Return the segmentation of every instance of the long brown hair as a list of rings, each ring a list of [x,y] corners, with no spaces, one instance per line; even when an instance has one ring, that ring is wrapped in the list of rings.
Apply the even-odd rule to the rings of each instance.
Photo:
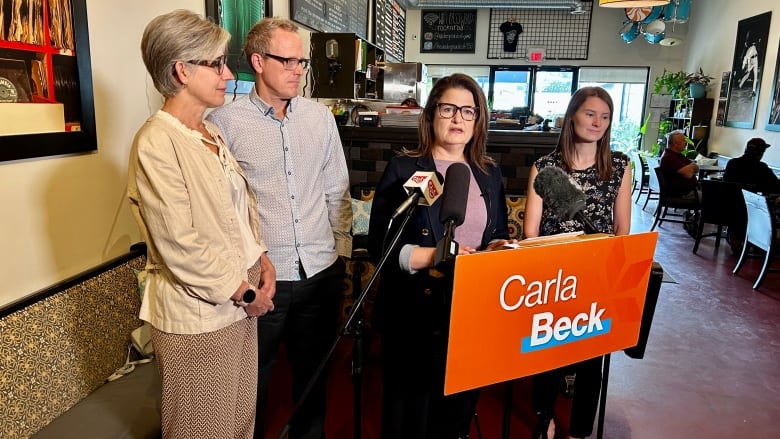
[[[450,89],[457,88],[463,89],[471,93],[478,110],[474,125],[473,136],[466,145],[464,152],[467,162],[474,165],[484,173],[487,173],[487,166],[492,165],[496,162],[486,154],[487,137],[489,118],[485,96],[479,84],[470,76],[460,73],[456,73],[438,80],[431,91],[422,114],[419,120],[419,145],[417,149],[403,151],[404,154],[415,157],[429,156],[435,142],[435,136],[433,124],[437,114],[437,106],[440,102],[443,94]]]
[[[562,158],[562,164],[565,171],[571,172],[573,168],[573,162],[575,154],[575,143],[578,139],[574,131],[573,118],[575,114],[589,97],[596,97],[608,104],[610,123],[602,138],[597,143],[597,147],[595,165],[600,181],[609,181],[613,171],[610,147],[611,125],[614,112],[614,108],[611,96],[601,87],[585,87],[576,91],[569,103],[564,118],[563,124],[557,146]]]

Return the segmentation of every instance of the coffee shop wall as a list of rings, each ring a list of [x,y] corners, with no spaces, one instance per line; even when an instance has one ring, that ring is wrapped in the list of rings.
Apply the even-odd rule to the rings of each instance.
[[[491,9],[487,57],[489,59],[526,59],[528,48],[541,48],[545,50],[545,58],[559,60],[587,60],[590,35],[593,2],[581,2],[583,14],[572,14],[567,10],[545,9]],[[505,34],[502,30],[502,24],[505,30],[511,28],[504,23],[519,24],[523,30],[516,36],[516,46],[512,44],[505,45]],[[512,28],[517,29],[516,25]]]

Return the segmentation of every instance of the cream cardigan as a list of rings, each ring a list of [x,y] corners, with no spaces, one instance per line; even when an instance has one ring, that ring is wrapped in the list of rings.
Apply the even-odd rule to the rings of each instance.
[[[147,244],[147,259],[148,280],[139,316],[164,333],[193,334],[215,331],[247,317],[243,308],[235,305],[231,297],[247,274],[242,238],[227,179],[220,164],[203,144],[199,133],[186,127],[171,115],[160,110],[148,119],[136,134],[130,156],[128,190],[131,208]],[[260,233],[256,198],[247,184],[249,220],[252,231],[263,252],[268,251]],[[203,121],[221,149],[225,147],[216,125]],[[234,158],[227,152],[229,162],[245,178]]]

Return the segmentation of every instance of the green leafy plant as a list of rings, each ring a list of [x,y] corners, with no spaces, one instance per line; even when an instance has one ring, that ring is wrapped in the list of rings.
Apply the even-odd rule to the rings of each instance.
[[[664,69],[663,73],[657,77],[654,82],[654,93],[659,94],[670,94],[675,98],[682,99],[686,97],[688,92],[685,82],[687,75],[684,71],[673,72],[666,69]]]
[[[688,86],[693,83],[702,85],[706,87],[715,79],[711,76],[704,74],[701,66],[697,72],[687,74],[684,80],[684,85]]]
[[[659,124],[658,135],[660,136],[664,136],[671,131],[673,126],[673,122],[671,120],[665,119],[667,120],[660,121]]]

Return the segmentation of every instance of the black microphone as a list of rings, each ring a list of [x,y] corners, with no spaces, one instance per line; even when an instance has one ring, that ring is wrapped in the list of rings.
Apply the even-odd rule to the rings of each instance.
[[[404,184],[403,186],[409,196],[404,201],[393,213],[391,217],[391,221],[395,220],[396,218],[412,206],[419,204],[426,206],[431,206],[442,193],[442,186],[440,174],[436,172],[429,172],[417,171]]]
[[[533,183],[533,188],[542,199],[545,204],[551,209],[555,216],[561,219],[570,220],[575,219],[584,225],[585,232],[589,234],[599,233],[598,229],[596,228],[583,212],[586,206],[585,196],[583,192],[570,181],[568,175],[560,168],[553,166],[548,166],[539,171]]]
[[[434,267],[438,269],[444,264],[453,264],[458,253],[459,245],[454,239],[455,228],[463,223],[465,219],[471,176],[470,168],[462,163],[453,163],[448,168],[446,172],[444,192],[442,198],[439,219],[445,226],[445,233],[443,238],[437,245],[434,260]]]

